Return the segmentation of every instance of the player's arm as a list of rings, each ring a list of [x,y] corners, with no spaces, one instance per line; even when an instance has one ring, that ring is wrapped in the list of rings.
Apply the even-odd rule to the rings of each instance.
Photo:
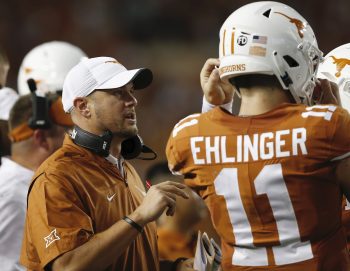
[[[349,202],[350,200],[350,157],[344,159],[339,162],[336,168],[336,176],[339,183],[344,194],[348,200]]]
[[[204,95],[203,99],[202,112],[206,112],[215,107],[220,106],[231,112],[232,112],[232,107],[234,91],[234,87],[228,82],[223,82],[220,78],[218,67],[220,63],[219,59],[213,58],[209,58],[205,63],[200,73],[200,79],[202,90]]]
[[[92,271],[104,270],[117,258],[121,255],[134,240],[140,232],[122,219],[108,229],[91,237],[86,243],[60,256],[52,262],[51,271],[62,270],[94,270]],[[132,213],[128,217],[137,224],[142,227],[148,223],[155,220],[168,208],[166,215],[173,215],[176,207],[176,196],[180,196],[188,199],[188,195],[183,190],[186,186],[182,184],[168,181],[152,186],[148,191],[141,205]]]

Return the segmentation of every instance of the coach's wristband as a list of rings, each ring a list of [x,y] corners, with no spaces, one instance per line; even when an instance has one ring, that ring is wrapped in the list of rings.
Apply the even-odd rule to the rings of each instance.
[[[142,233],[143,231],[143,227],[142,227],[138,224],[129,218],[130,217],[125,216],[124,218],[123,216],[123,220],[129,224],[133,227],[139,232]]]

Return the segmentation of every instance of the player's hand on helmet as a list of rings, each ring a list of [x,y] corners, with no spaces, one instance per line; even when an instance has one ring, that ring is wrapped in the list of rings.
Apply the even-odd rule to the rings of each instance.
[[[156,220],[167,208],[166,214],[171,216],[175,213],[176,205],[176,195],[187,199],[189,198],[188,194],[184,190],[186,185],[179,183],[170,181],[166,181],[150,187],[140,206],[135,210],[137,221],[142,226],[150,222]]]
[[[340,99],[338,86],[337,84],[326,79],[317,79],[313,94],[313,99],[316,104],[333,104],[341,106],[341,103]]]
[[[206,99],[210,104],[216,105],[220,105],[228,103],[232,101],[234,93],[234,87],[228,82],[223,82],[220,78],[218,67],[220,63],[219,59],[213,58],[209,58],[205,63],[201,71],[200,76],[200,80],[202,89]]]

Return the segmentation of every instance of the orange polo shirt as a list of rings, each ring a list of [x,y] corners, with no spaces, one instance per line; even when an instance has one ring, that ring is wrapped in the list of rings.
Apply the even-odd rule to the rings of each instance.
[[[28,205],[21,256],[21,263],[29,269],[36,270],[44,270],[44,267],[54,259],[66,252],[72,250],[88,241],[93,235],[104,231],[133,211],[142,203],[144,187],[138,175],[132,166],[125,161],[124,165],[125,177],[121,176],[116,166],[102,157],[74,144],[70,138],[66,136],[63,146],[44,162],[37,171],[32,181],[28,197]],[[145,271],[159,270],[159,266],[155,223],[149,223],[125,251],[105,270]]]

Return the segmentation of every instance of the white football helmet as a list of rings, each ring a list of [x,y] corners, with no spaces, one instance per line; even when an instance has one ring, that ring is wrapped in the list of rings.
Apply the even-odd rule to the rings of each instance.
[[[329,80],[337,84],[339,88],[339,92],[342,106],[343,107],[350,112],[350,43],[338,47],[334,49],[325,56],[324,61],[320,65],[317,77]]]
[[[318,48],[317,42],[313,31],[309,24],[300,14],[290,7],[282,3],[265,1],[248,4],[240,8],[231,14],[226,20],[220,30],[220,41],[219,54],[221,63],[219,68],[221,79],[227,79],[241,75],[252,74],[258,74],[275,75],[278,79],[283,89],[289,90],[297,103],[301,103],[310,104],[313,91],[315,84],[315,77],[318,65],[322,57],[322,53]]]
[[[32,49],[24,58],[20,67],[18,78],[18,91],[20,95],[24,95],[30,93],[30,90],[26,81],[31,78],[35,80],[37,87],[38,94],[44,95],[45,93],[50,92],[62,91],[64,79],[69,70],[78,63],[87,55],[79,48],[69,43],[60,41],[53,41],[51,42],[44,43]]]

